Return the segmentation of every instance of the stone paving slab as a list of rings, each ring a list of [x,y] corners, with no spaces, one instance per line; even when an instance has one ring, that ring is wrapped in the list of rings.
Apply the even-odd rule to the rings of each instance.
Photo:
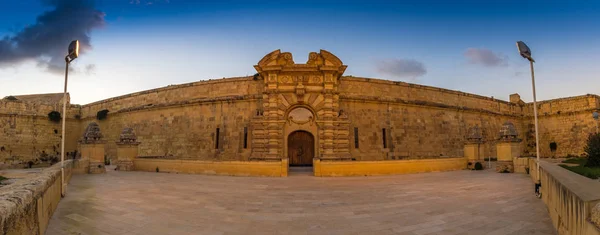
[[[109,171],[102,175],[76,175],[72,178],[67,196],[61,201],[51,220],[46,234],[257,234],[455,234],[555,234],[545,204],[533,195],[533,184],[527,174],[501,174],[486,170],[482,171],[461,171],[390,176],[329,178],[321,178],[300,174],[285,178],[234,177],[140,172]]]

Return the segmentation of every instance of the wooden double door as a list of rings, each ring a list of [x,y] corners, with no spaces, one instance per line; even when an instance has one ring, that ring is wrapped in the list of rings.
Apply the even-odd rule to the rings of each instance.
[[[291,133],[288,137],[288,150],[289,166],[312,166],[312,163],[314,155],[314,139],[313,135],[308,132],[304,131],[296,131]]]

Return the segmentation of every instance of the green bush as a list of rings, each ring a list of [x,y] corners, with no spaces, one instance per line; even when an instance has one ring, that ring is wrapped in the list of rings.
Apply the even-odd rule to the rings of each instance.
[[[584,176],[592,179],[596,179],[600,178],[600,168],[592,168],[581,166],[570,166],[562,164],[558,165],[560,166],[571,171]]]
[[[159,168],[157,166],[156,168],[156,172],[159,172]]]
[[[62,118],[61,119],[61,114],[59,112],[55,111],[50,111],[52,112],[48,113],[48,117],[51,121],[56,122],[60,122]]]
[[[0,182],[4,180],[9,179],[5,177],[0,175]]]
[[[566,158],[577,158],[578,156],[571,154],[567,154]]]
[[[568,158],[570,159],[563,160],[562,163],[569,163],[581,165],[585,165],[587,161],[587,159],[585,158]]]
[[[600,168],[600,133],[593,133],[588,136],[587,145],[584,149],[588,157],[587,163],[584,165],[587,167],[596,167]]]
[[[483,170],[483,167],[481,163],[480,162],[476,162],[474,168],[476,170]]]

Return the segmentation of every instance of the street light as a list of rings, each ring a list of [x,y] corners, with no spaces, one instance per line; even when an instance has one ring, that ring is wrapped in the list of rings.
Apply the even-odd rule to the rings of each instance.
[[[599,113],[595,111],[594,111],[592,115],[592,116],[596,121],[596,133],[599,133],[598,120],[599,122]]]
[[[539,193],[539,188],[541,187],[540,176],[540,154],[539,147],[538,124],[537,108],[536,97],[535,83],[534,72],[534,68],[533,64],[535,61],[531,56],[531,51],[525,43],[521,41],[517,41],[516,44],[519,52],[522,57],[529,60],[532,80],[533,100],[533,106],[535,127],[536,149],[537,175],[537,181],[535,187],[535,191],[537,195],[542,196]]]
[[[67,57],[66,55],[65,60],[66,64],[65,75],[64,89],[63,98],[63,103],[62,124],[61,147],[61,190],[61,196],[65,197],[66,193],[66,187],[64,179],[65,179],[64,168],[65,144],[65,132],[66,114],[67,92],[68,71],[70,62],[71,62],[77,58],[79,54],[79,44],[78,40],[74,40],[69,44]]]

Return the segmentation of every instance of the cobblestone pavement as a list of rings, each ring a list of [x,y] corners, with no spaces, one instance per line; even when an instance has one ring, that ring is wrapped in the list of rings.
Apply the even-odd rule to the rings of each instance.
[[[490,235],[509,234],[555,234],[545,204],[533,195],[533,184],[528,175],[495,173],[490,170],[480,171],[464,171],[369,177],[319,178],[301,174],[283,178],[237,177],[176,174],[145,172],[126,172],[110,171],[102,175],[75,175],[70,182],[67,195],[60,203],[51,220],[46,234],[290,234],[486,234]]]

